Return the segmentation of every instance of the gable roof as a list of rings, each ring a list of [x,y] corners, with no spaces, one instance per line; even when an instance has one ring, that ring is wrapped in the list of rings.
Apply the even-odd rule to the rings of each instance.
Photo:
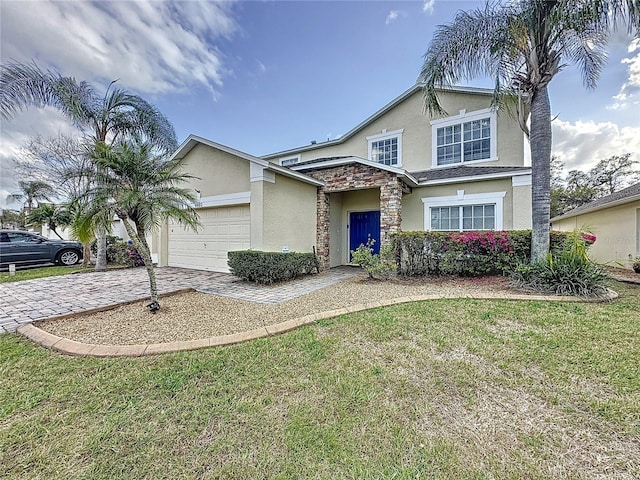
[[[183,159],[196,145],[202,144],[248,161],[272,172],[307,183],[318,186],[324,185],[324,183],[318,180],[298,172],[289,169],[249,154],[195,135],[191,134],[178,148],[172,155],[171,158]]]
[[[307,171],[320,169],[355,163],[386,171],[393,173],[406,181],[410,186],[414,187],[418,185],[417,180],[409,173],[403,169],[396,167],[383,164],[359,157],[353,156],[335,156],[315,159],[290,165],[288,168],[298,171]]]
[[[580,214],[588,213],[632,202],[640,199],[640,183],[636,183],[636,184],[614,193],[595,200],[589,203],[576,208],[564,214],[558,216],[551,219],[552,222],[555,221],[573,217]]]
[[[301,152],[310,151],[330,146],[342,144],[377,119],[420,90],[424,87],[424,83],[417,83],[407,90],[342,136],[334,140],[329,140],[325,142],[311,143],[313,144],[282,151],[270,154],[264,155],[261,158],[269,160],[285,156],[294,155]],[[487,95],[491,96],[494,90],[474,87],[455,87],[444,87],[439,90],[443,91],[472,94]]]

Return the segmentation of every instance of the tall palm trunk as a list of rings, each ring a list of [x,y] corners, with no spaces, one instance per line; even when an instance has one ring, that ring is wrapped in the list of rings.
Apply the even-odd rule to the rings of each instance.
[[[545,85],[534,92],[531,103],[531,114],[530,145],[532,168],[532,223],[531,256],[532,262],[545,260],[549,251],[550,241],[549,237],[550,229],[550,164],[552,140],[550,103],[547,89]]]
[[[118,214],[119,218],[122,220],[126,230],[136,249],[141,256],[143,261],[149,278],[151,303],[148,306],[151,312],[154,313],[161,308],[158,299],[158,293],[156,277],[150,252],[143,230],[138,227],[137,231],[133,229],[127,216]]]

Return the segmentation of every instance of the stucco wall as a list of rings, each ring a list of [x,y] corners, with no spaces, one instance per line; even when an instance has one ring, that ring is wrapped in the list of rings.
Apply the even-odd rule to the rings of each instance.
[[[613,265],[630,269],[629,254],[633,257],[640,254],[640,225],[640,201],[635,201],[627,204],[577,216],[552,223],[552,229],[567,231],[578,230],[592,232],[598,238],[589,251],[591,257],[598,263],[618,262]]]
[[[517,186],[513,187],[512,195],[513,219],[512,228],[516,230],[532,228],[532,196],[531,185],[525,186]]]
[[[330,193],[330,267],[342,265],[346,260],[346,244],[344,240],[346,231],[345,224],[343,221],[343,193],[340,192]]]
[[[262,182],[264,190],[263,201],[263,237],[261,249],[267,251],[281,251],[284,246],[288,247],[290,251],[305,252],[311,252],[316,243],[316,213],[317,187],[276,174],[275,183]]]
[[[183,171],[198,177],[189,181],[188,188],[198,189],[203,197],[250,191],[250,182],[250,162],[227,153],[199,143],[185,157],[181,163]]]
[[[431,118],[423,113],[423,98],[421,92],[417,92],[343,143],[338,145],[317,148],[301,153],[301,162],[317,158],[347,155],[368,158],[368,143],[366,137],[379,134],[385,129],[389,132],[404,129],[402,139],[402,167],[409,171],[418,171],[432,168],[432,128],[429,122]],[[505,112],[499,112],[497,119],[498,125],[497,131],[498,153],[499,160],[485,163],[474,163],[481,165],[524,165],[524,137],[516,122]],[[467,113],[490,107],[491,98],[487,95],[448,92],[441,95],[441,103],[450,116],[458,115],[461,109],[466,109]]]
[[[404,195],[402,201],[402,231],[424,230],[424,204],[421,198],[431,197],[456,196],[458,190],[464,190],[465,194],[480,194],[492,192],[506,192],[503,202],[503,229],[508,230],[514,228],[513,213],[513,188],[511,184],[511,178],[479,182],[460,183],[458,184],[414,188],[412,193]]]

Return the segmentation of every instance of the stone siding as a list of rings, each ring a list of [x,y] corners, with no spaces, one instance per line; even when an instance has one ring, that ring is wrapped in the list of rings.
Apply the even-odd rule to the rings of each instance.
[[[380,188],[380,236],[381,246],[386,245],[389,233],[400,231],[401,219],[401,205],[403,189],[403,184],[396,174],[370,166],[355,163],[333,167],[306,171],[305,174],[325,182],[324,186],[318,187],[317,212],[317,254],[323,269],[328,268],[330,264],[330,193],[335,192],[343,192],[362,189]]]

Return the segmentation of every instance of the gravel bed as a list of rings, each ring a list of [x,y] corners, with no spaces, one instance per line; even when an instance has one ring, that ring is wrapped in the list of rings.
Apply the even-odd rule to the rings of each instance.
[[[48,320],[37,322],[37,326],[50,333],[84,343],[121,345],[159,343],[199,339],[245,331],[320,312],[353,305],[412,295],[429,294],[465,296],[482,293],[494,293],[509,290],[503,278],[489,277],[477,279],[431,279],[382,281],[370,280],[365,276],[358,276],[343,282],[277,305],[266,305],[207,294],[192,292],[161,297],[161,310],[153,316],[146,309],[147,300],[117,307],[106,311],[89,314],[83,314],[59,320]]]

